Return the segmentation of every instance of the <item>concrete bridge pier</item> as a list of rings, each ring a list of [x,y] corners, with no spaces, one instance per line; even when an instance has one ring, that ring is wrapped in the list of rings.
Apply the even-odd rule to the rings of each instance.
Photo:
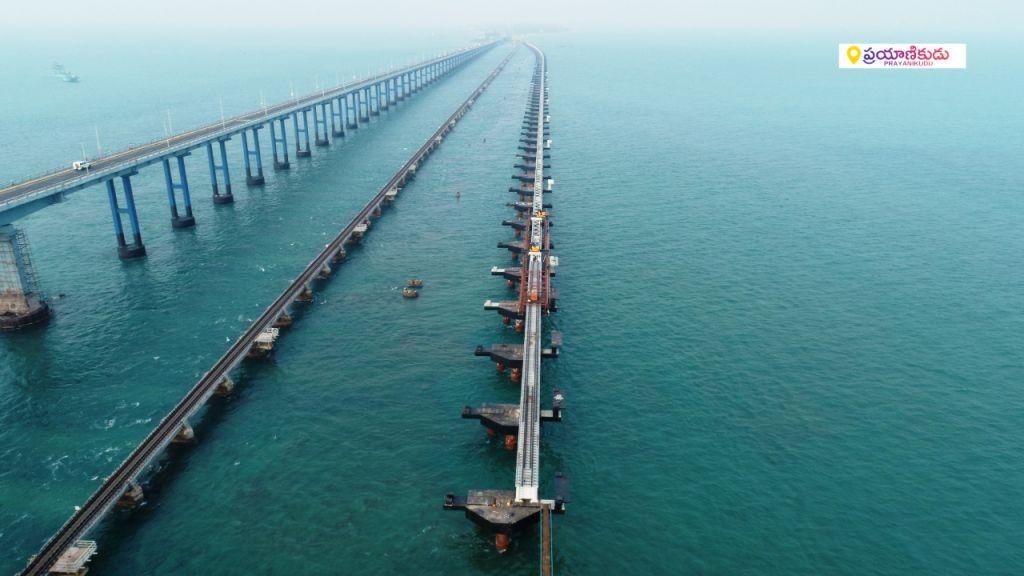
[[[194,430],[187,420],[182,420],[179,431],[171,441],[174,444],[192,444],[195,440],[195,435]]]
[[[273,166],[275,171],[289,169],[290,165],[288,153],[287,134],[284,118],[278,118],[270,121],[270,130],[272,143],[273,159]],[[279,157],[278,150],[279,143],[282,154]],[[280,131],[280,138],[277,133],[278,127]]]
[[[398,82],[396,78],[388,79],[390,102],[391,105],[397,105],[398,101]]]
[[[308,303],[313,302],[314,298],[314,294],[310,287],[307,284],[294,300],[299,303]]]
[[[369,123],[370,118],[369,107],[370,106],[369,99],[369,88],[363,88],[357,92],[359,100],[359,121],[366,123]]]
[[[382,112],[387,111],[388,105],[386,90],[386,82],[382,81],[375,84],[375,88],[378,116]]]
[[[293,114],[293,122],[296,141],[296,157],[311,157],[310,140],[308,126],[308,109],[304,109]],[[299,119],[301,113],[302,122],[300,126]],[[303,139],[305,142],[305,148],[303,148]]]
[[[272,327],[278,329],[291,327],[293,323],[293,319],[286,310],[278,317],[272,325]]]
[[[231,378],[225,375],[214,391],[214,396],[222,397],[230,395],[235,388],[235,384]]]
[[[368,88],[368,107],[370,116],[380,116],[380,104],[379,91],[380,85],[378,81]]]
[[[125,486],[125,491],[116,503],[116,507],[123,510],[130,510],[135,508],[143,502],[144,498],[144,493],[142,488],[134,479]]]
[[[259,139],[259,131],[263,126],[254,126],[252,129],[253,148],[250,149],[248,139],[247,130],[242,130],[243,161],[246,174],[246,181],[247,185],[252,186],[262,185],[265,181],[263,172],[260,146]],[[253,161],[255,164],[255,174],[253,168]]]
[[[348,129],[353,130],[358,129],[358,99],[356,91],[343,96],[346,105],[345,110],[345,119]],[[350,117],[350,111],[351,113],[351,120]]]
[[[328,137],[327,116],[326,103],[314,104],[312,108],[314,120],[314,142],[317,147],[326,147],[330,145]]]
[[[331,124],[333,136],[336,138],[343,138],[345,135],[345,123],[343,116],[344,106],[345,106],[343,97],[339,97],[331,100],[330,106],[331,112]]]
[[[116,189],[113,178],[106,180],[108,195],[114,226],[115,234],[118,245],[118,255],[123,260],[131,259],[145,256],[146,252],[142,239],[130,180],[131,176],[138,173],[134,171],[130,173],[121,175],[122,185],[122,193],[126,205],[124,209],[119,206]],[[122,214],[128,214],[134,240],[131,245],[126,242],[122,219]]]
[[[169,159],[165,157],[162,161],[171,215],[172,228],[187,228],[195,225],[195,219],[193,214],[190,195],[185,167],[184,158],[191,152],[185,152],[175,157],[178,171],[178,183],[174,182]],[[184,214],[179,214],[176,195],[177,190],[181,192]]]
[[[45,322],[51,316],[49,307],[39,294],[35,279],[35,275],[24,234],[9,224],[0,226],[0,331],[10,331],[24,328]]]
[[[378,104],[378,100],[376,92],[377,84],[367,87],[367,106],[368,114],[370,117],[379,115]]]
[[[234,199],[232,193],[227,159],[226,142],[227,138],[217,139],[217,144],[219,148],[220,164],[218,165],[216,160],[212,142],[207,142],[206,146],[208,155],[211,183],[213,194],[213,200],[215,204],[227,204],[232,203]],[[220,173],[224,185],[222,192],[218,184],[218,172]]]

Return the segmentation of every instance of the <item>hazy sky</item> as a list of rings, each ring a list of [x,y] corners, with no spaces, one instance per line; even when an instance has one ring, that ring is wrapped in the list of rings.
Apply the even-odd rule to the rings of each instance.
[[[968,33],[1018,31],[1024,26],[1024,0],[586,0],[527,0],[505,1],[481,0],[223,0],[33,0],[17,2],[17,9],[8,9],[0,29],[16,28],[21,30],[68,29],[83,31],[118,28],[171,30],[252,29],[332,29],[340,32],[357,24],[376,27],[448,28],[482,24],[528,23],[542,25],[548,23],[574,28],[793,28],[809,31],[934,31]]]

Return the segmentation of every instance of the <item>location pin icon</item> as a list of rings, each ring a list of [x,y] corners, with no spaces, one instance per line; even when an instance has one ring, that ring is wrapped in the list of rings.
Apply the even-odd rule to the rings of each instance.
[[[859,60],[861,56],[862,52],[859,46],[851,45],[846,52],[847,57],[852,64],[856,64]]]

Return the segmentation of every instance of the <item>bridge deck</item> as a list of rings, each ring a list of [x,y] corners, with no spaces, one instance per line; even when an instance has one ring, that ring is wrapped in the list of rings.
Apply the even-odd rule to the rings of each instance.
[[[33,576],[47,573],[61,555],[110,510],[125,491],[178,433],[184,421],[201,408],[231,371],[244,359],[259,335],[285,313],[289,305],[298,299],[325,266],[342,250],[358,226],[367,222],[382,205],[388,192],[401,186],[414,174],[415,170],[438,145],[511,59],[510,53],[491,74],[405,163],[348,224],[310,263],[299,275],[232,345],[229,349],[157,426],[135,449],[43,547],[22,573]]]
[[[539,470],[540,416],[541,357],[542,305],[538,297],[545,283],[544,274],[544,258],[542,250],[545,246],[545,230],[542,219],[537,217],[543,210],[543,151],[545,108],[545,59],[542,53],[531,45],[538,57],[539,85],[534,88],[539,92],[536,128],[534,139],[534,162],[535,170],[533,182],[532,213],[530,228],[530,247],[526,289],[528,294],[525,312],[523,355],[523,369],[521,389],[520,414],[516,467],[516,497],[520,502],[538,503]]]

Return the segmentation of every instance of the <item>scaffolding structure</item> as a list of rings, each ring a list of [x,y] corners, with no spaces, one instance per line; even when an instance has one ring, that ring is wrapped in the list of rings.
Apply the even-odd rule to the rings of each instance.
[[[26,236],[22,230],[16,229],[10,225],[0,226],[0,313],[24,314],[30,307],[29,301],[31,296],[39,296],[38,284]]]

